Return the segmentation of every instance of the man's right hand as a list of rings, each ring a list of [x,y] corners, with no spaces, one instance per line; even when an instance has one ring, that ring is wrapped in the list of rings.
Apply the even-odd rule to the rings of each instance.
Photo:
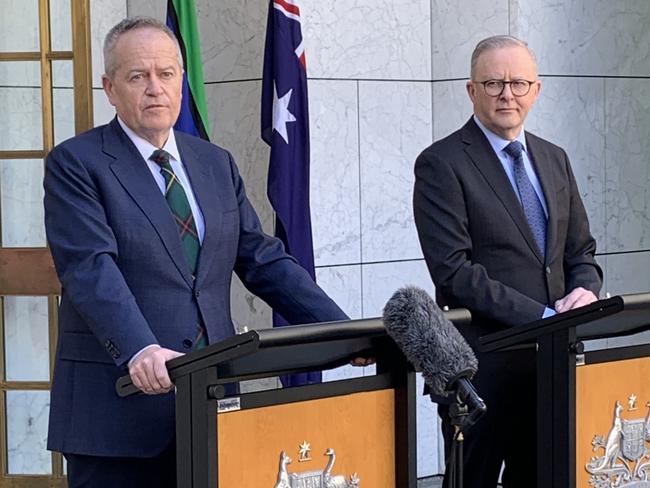
[[[564,297],[556,301],[554,305],[557,313],[561,313],[590,304],[598,300],[598,297],[593,292],[582,287],[577,287]]]
[[[129,374],[134,385],[144,393],[150,395],[166,393],[170,391],[174,386],[169,377],[165,363],[170,360],[183,355],[183,353],[153,345],[147,348],[137,355],[129,367]]]

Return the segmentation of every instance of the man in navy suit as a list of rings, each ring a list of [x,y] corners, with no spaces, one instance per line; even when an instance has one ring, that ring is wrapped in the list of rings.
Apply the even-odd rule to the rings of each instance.
[[[524,41],[508,36],[495,36],[479,42],[473,53],[467,90],[474,107],[474,115],[462,128],[424,150],[417,159],[415,167],[414,214],[423,253],[435,285],[438,302],[442,305],[468,308],[472,313],[472,324],[460,330],[471,345],[476,346],[481,335],[522,324],[588,304],[596,300],[602,283],[602,273],[594,258],[596,247],[568,158],[563,149],[524,131],[524,121],[541,90],[534,55]],[[536,475],[535,352],[528,349],[503,353],[478,354],[479,370],[475,383],[489,410],[466,435],[464,443],[464,488],[495,488],[504,460],[503,487],[508,488],[534,486]],[[447,455],[453,434],[446,405],[439,405]],[[443,484],[450,486],[447,475]]]
[[[70,486],[115,487],[175,486],[174,395],[165,362],[195,348],[198,341],[216,342],[234,334],[230,311],[230,286],[233,269],[250,290],[273,306],[292,324],[347,319],[344,313],[285,252],[279,241],[263,233],[231,154],[213,144],[172,130],[181,102],[182,59],[177,41],[165,25],[152,19],[137,18],[123,20],[108,33],[104,46],[105,68],[103,87],[118,116],[111,122],[55,146],[47,158],[44,201],[47,237],[62,286],[57,349],[51,397],[48,448],[65,453]],[[146,394],[118,399],[114,382],[128,370],[135,385]],[[180,231],[174,207],[168,197],[173,184],[189,213]],[[185,229],[195,241],[199,261],[188,255]]]

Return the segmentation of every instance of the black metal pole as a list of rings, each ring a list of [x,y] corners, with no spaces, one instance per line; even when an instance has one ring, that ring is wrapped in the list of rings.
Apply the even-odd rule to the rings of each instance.
[[[464,436],[462,431],[458,432],[456,443],[457,441],[457,466],[458,488],[464,488],[464,483],[463,452],[463,446]]]

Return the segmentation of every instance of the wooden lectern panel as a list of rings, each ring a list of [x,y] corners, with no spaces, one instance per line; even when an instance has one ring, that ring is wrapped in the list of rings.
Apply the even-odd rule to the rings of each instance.
[[[650,460],[645,454],[646,447],[650,447],[647,440],[650,416],[650,358],[637,358],[579,366],[576,371],[576,488],[590,488],[597,485],[590,484],[590,478],[594,476],[601,480],[623,480],[629,477],[627,483],[638,479],[644,473],[634,472]],[[591,474],[585,467],[589,462],[591,466]],[[633,486],[623,484],[619,486]]]
[[[343,476],[348,483],[355,472],[359,480],[359,487],[395,488],[395,394],[393,389],[380,390],[257,408],[217,414],[219,487],[274,488],[278,480],[281,452],[285,451],[292,462],[286,465],[286,474],[306,477],[308,472],[322,472],[333,457],[325,452],[330,448],[334,450],[335,458],[331,471],[331,476]],[[309,461],[300,462],[300,446],[309,443]],[[321,486],[304,482],[300,486]]]

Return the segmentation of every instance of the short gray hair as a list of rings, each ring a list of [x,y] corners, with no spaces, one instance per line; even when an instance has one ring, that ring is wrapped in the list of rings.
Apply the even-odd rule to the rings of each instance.
[[[519,39],[513,36],[505,35],[496,35],[484,39],[478,42],[472,54],[471,59],[470,79],[474,79],[475,70],[479,58],[481,54],[489,50],[510,47],[522,47],[526,49],[536,67],[537,63],[535,54],[525,41]]]
[[[103,46],[104,64],[105,73],[109,76],[113,75],[117,68],[117,63],[113,56],[113,52],[118,40],[124,33],[138,29],[150,28],[160,31],[167,35],[175,44],[177,49],[179,65],[183,68],[183,58],[181,48],[178,40],[172,30],[164,23],[154,18],[138,16],[124,19],[110,29],[105,38]]]

